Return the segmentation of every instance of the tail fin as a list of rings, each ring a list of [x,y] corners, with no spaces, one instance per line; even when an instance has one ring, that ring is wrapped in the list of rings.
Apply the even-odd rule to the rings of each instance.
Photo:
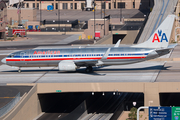
[[[167,48],[169,43],[170,38],[172,29],[173,27],[175,16],[176,15],[168,15],[166,18],[156,30],[150,37],[148,40],[142,43],[132,46],[133,47],[151,48]]]

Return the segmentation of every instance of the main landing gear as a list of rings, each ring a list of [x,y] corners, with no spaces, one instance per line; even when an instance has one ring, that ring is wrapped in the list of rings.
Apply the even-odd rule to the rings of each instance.
[[[19,66],[18,73],[21,73],[21,68]]]
[[[93,71],[93,70],[92,66],[87,66],[85,70],[86,73],[89,73]]]

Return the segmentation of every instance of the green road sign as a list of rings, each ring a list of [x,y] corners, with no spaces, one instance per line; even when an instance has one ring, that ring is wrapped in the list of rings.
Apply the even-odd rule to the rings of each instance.
[[[61,92],[61,90],[56,90],[56,92]]]
[[[172,107],[172,120],[180,120],[180,107]]]

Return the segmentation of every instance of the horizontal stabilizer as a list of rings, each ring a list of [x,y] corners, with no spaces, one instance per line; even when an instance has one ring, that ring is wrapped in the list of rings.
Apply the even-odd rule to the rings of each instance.
[[[172,44],[168,45],[167,49],[168,48],[172,48],[172,49],[176,47],[177,46],[177,42],[176,44]]]

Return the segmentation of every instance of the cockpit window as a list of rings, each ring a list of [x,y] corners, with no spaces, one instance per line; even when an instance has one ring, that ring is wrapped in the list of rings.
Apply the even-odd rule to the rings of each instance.
[[[11,54],[7,57],[12,58],[14,57],[14,54]]]

